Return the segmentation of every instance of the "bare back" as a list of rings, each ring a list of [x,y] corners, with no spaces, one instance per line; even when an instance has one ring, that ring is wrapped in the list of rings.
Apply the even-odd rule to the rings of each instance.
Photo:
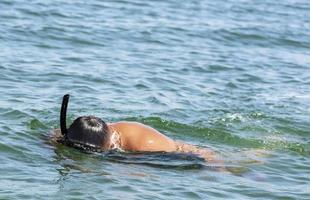
[[[112,131],[116,130],[120,137],[121,148],[126,151],[149,152],[161,152],[159,151],[168,152],[177,152],[190,153],[195,154],[204,158],[205,160],[215,162],[220,162],[216,157],[216,155],[211,150],[204,148],[200,148],[196,146],[178,141],[174,141],[153,128],[138,122],[134,122],[120,121],[122,122],[111,123],[107,124]],[[51,138],[53,143],[58,143],[58,140],[63,137],[61,134],[59,129],[52,130]]]
[[[121,140],[122,146],[124,150],[133,151],[162,151],[169,152],[176,151],[177,148],[175,142],[171,139],[162,134],[158,131],[150,127],[140,123],[136,122],[119,122],[115,123],[108,124],[111,126],[121,135]]]

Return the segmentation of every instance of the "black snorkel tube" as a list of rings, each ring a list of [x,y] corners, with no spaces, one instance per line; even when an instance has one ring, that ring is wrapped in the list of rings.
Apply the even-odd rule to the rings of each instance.
[[[66,124],[66,118],[68,103],[70,95],[68,94],[64,95],[63,97],[61,109],[60,116],[60,123],[61,133],[64,137],[65,141],[67,138],[68,130]]]
[[[74,127],[74,125],[72,129],[72,124],[69,129],[70,130],[67,129],[66,122],[66,117],[68,104],[70,95],[69,94],[65,94],[63,97],[61,109],[60,114],[60,127],[61,133],[63,136],[63,140],[62,138],[59,142],[68,146],[74,147],[75,148],[80,149],[86,152],[101,152],[102,150],[101,145],[90,144],[83,142],[84,137],[83,139],[82,137],[82,142],[80,141],[76,141],[76,139],[72,138],[72,132],[78,132],[80,131],[76,129],[81,127],[80,126]],[[69,133],[70,138],[69,140],[68,135]],[[79,119],[78,117],[75,121]],[[83,138],[83,133],[82,136]]]

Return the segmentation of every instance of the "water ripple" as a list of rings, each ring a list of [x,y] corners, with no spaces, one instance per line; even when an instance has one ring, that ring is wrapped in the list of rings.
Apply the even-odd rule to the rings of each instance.
[[[305,186],[309,181],[308,174],[310,164],[309,129],[310,112],[309,105],[309,51],[310,47],[309,2],[304,0],[273,2],[264,0],[252,2],[227,0],[211,1],[207,0],[182,2],[175,0],[146,2],[141,0],[93,1],[50,1],[1,0],[0,5],[0,94],[0,146],[1,190],[0,199],[36,198],[41,199],[91,198],[102,199],[109,197],[113,199],[250,199],[254,198],[277,199],[283,198],[306,199]],[[222,156],[231,173],[220,173],[199,160],[163,155],[114,154],[106,157],[86,154],[61,146],[52,146],[46,142],[46,133],[59,126],[59,113],[61,98],[66,92],[72,95],[67,121],[72,122],[78,115],[91,114],[96,115],[108,121],[131,120],[148,124],[175,139],[212,149]]]

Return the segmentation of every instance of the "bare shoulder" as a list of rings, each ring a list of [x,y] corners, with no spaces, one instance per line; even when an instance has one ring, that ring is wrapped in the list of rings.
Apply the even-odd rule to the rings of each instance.
[[[124,141],[124,145],[127,149],[135,151],[174,151],[175,149],[175,145],[173,140],[166,136],[161,133],[155,129],[151,127],[138,122],[125,122],[121,121],[123,122],[119,122],[112,124],[114,128],[116,128],[121,133],[123,141]]]
[[[160,132],[153,128],[149,126],[138,122],[124,121],[119,121],[121,122],[111,123],[112,126],[121,132],[129,134],[135,134],[135,135],[140,133],[141,134],[153,134],[157,135],[161,134]]]
[[[170,138],[163,134],[159,131],[152,127],[138,122],[119,122],[114,125],[112,125],[121,131],[121,132],[126,133],[132,135],[143,135],[143,137],[152,137],[159,138],[167,140],[167,139],[170,140]]]
[[[176,140],[177,151],[179,152],[195,154],[199,156],[204,158],[205,160],[214,162],[218,162],[217,155],[211,150],[207,148],[202,148],[194,145],[181,142],[177,141]]]
[[[144,127],[150,127],[148,126],[138,122],[128,121],[120,121],[118,122],[112,123],[110,124],[114,126],[112,127],[120,127],[118,128],[125,127],[129,127],[134,128],[134,127],[138,128],[141,127],[139,128]]]

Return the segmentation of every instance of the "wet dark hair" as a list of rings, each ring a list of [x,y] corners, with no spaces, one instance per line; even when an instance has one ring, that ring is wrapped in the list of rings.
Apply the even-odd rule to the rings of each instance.
[[[96,152],[108,149],[109,145],[110,137],[109,130],[107,124],[101,119],[97,117],[93,116],[87,116],[77,117],[67,130],[66,126],[66,115],[67,107],[69,99],[69,94],[64,95],[62,105],[60,117],[61,132],[64,137],[62,141],[66,145],[71,146],[80,149],[88,151],[96,151]]]

